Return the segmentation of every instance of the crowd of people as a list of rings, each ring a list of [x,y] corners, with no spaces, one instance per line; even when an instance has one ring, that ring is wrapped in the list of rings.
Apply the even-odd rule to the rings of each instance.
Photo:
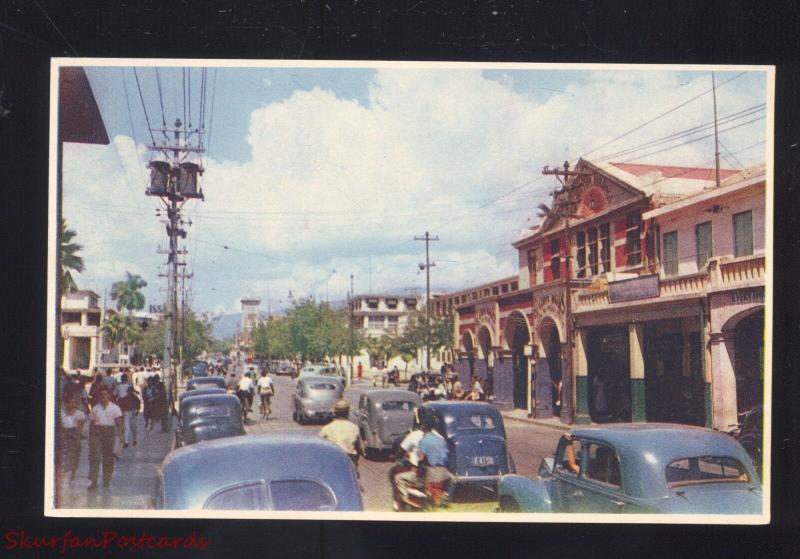
[[[443,399],[451,400],[486,401],[492,398],[492,391],[491,374],[486,379],[473,374],[466,388],[450,365],[443,365],[439,373],[420,372],[415,374],[409,379],[408,389],[418,393],[424,401]]]
[[[163,431],[168,428],[167,394],[163,383],[161,369],[154,366],[135,368],[107,369],[103,375],[96,367],[92,380],[86,379],[75,373],[70,374],[62,370],[59,389],[60,403],[57,426],[56,472],[59,483],[75,481],[82,451],[82,441],[88,437],[84,432],[88,422],[89,490],[97,488],[101,470],[103,487],[108,487],[112,479],[115,461],[120,457],[124,449],[139,444],[138,415],[143,412],[146,429],[151,430],[160,421]]]

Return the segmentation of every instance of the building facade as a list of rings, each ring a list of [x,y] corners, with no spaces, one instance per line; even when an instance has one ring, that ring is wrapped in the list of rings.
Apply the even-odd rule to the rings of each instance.
[[[83,373],[90,373],[96,365],[100,336],[100,327],[102,319],[102,311],[99,305],[99,296],[95,293],[86,289],[65,294],[61,301],[61,333],[63,344],[63,352],[62,367],[68,371],[77,371]]]
[[[527,409],[534,417],[558,417],[565,423],[624,421],[660,421],[721,426],[736,422],[735,412],[762,400],[762,392],[752,387],[763,381],[750,362],[763,354],[764,216],[765,203],[763,170],[747,176],[730,170],[721,170],[722,186],[716,189],[714,169],[580,161],[545,219],[513,243],[519,254],[519,275],[440,297],[434,306],[439,313],[455,312],[459,371],[464,380],[473,374],[492,378],[497,406]],[[746,333],[761,344],[742,347]]]
[[[241,333],[239,340],[240,344],[244,346],[250,346],[252,342],[252,332],[260,322],[261,318],[260,313],[260,306],[261,300],[257,298],[242,298],[241,303],[242,307],[240,323]]]

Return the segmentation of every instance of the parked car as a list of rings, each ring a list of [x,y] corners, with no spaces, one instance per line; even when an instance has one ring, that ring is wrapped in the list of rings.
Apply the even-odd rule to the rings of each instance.
[[[559,441],[554,457],[545,458],[540,466],[538,479],[533,480],[516,475],[508,475],[501,478],[498,489],[500,511],[544,512],[739,514],[760,514],[762,509],[762,493],[758,476],[749,458],[741,445],[725,433],[684,425],[660,424],[616,424],[600,427],[575,428]]]
[[[287,434],[257,435],[200,442],[188,448],[177,449],[167,456],[159,469],[153,503],[157,509],[187,510],[192,509],[220,510],[331,511],[362,511],[363,504],[354,466],[347,454],[335,444],[320,438]]]
[[[306,376],[298,379],[295,392],[293,396],[293,419],[300,424],[312,419],[325,420],[332,418],[335,402],[342,397],[344,389],[343,385],[337,379],[324,376]]]
[[[224,389],[226,386],[224,377],[219,376],[210,376],[206,377],[194,378],[188,380],[186,384],[186,390],[187,392],[201,388],[215,387]]]
[[[276,363],[273,370],[276,375],[288,375],[293,377],[297,375],[297,371],[295,367],[291,364],[287,362]]]
[[[346,377],[343,370],[341,370],[335,365],[309,365],[302,368],[298,376],[298,379],[310,376],[324,376],[333,377],[339,379],[343,386],[346,386]]]
[[[434,427],[447,441],[449,450],[448,469],[454,476],[454,482],[458,485],[475,485],[493,489],[500,476],[515,471],[513,461],[508,451],[503,419],[497,408],[485,402],[441,401],[432,401],[424,404],[418,409],[421,422],[427,417],[432,419]]]
[[[193,396],[188,396],[181,401],[179,420],[175,433],[175,447],[193,444],[200,441],[246,434],[242,422],[241,404],[235,395],[226,394],[208,394]]]
[[[414,427],[415,411],[419,406],[421,401],[418,395],[402,390],[378,390],[362,394],[359,400],[358,406],[354,413],[354,421],[358,426],[361,434],[360,445],[362,454],[366,457],[375,451],[391,450],[396,441],[404,436]]]
[[[208,364],[204,361],[196,361],[192,367],[192,373],[193,377],[204,377],[208,376]]]
[[[181,406],[185,398],[196,396],[214,394],[225,394],[228,392],[224,389],[213,386],[209,386],[203,385],[203,386],[190,391],[182,392],[179,396],[178,401]]]

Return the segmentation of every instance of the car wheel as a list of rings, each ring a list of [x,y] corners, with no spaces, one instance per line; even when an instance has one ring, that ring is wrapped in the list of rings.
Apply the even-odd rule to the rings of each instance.
[[[508,496],[505,495],[500,498],[499,507],[501,512],[520,512],[521,508],[516,500]]]

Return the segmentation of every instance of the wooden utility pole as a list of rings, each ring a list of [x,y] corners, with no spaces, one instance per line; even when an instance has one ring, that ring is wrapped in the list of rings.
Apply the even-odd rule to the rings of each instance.
[[[354,356],[355,352],[354,343],[354,307],[355,303],[354,294],[354,277],[352,273],[350,275],[350,290],[348,299],[350,315],[349,327],[350,341],[349,347],[350,363],[350,383],[353,383],[354,361]]]
[[[715,73],[712,70],[712,91],[714,114],[714,127],[715,149],[715,160],[716,182],[716,187],[720,188],[720,156],[718,132],[717,104],[716,95]]]
[[[429,245],[430,241],[439,241],[438,236],[432,238],[427,230],[423,236],[415,236],[413,240],[425,241],[426,245],[426,260],[424,264],[419,264],[419,268],[426,271],[426,367],[429,372],[431,369],[430,347],[431,343],[430,318],[430,310],[431,306],[430,299],[430,268],[437,264],[430,262],[429,251]]]

